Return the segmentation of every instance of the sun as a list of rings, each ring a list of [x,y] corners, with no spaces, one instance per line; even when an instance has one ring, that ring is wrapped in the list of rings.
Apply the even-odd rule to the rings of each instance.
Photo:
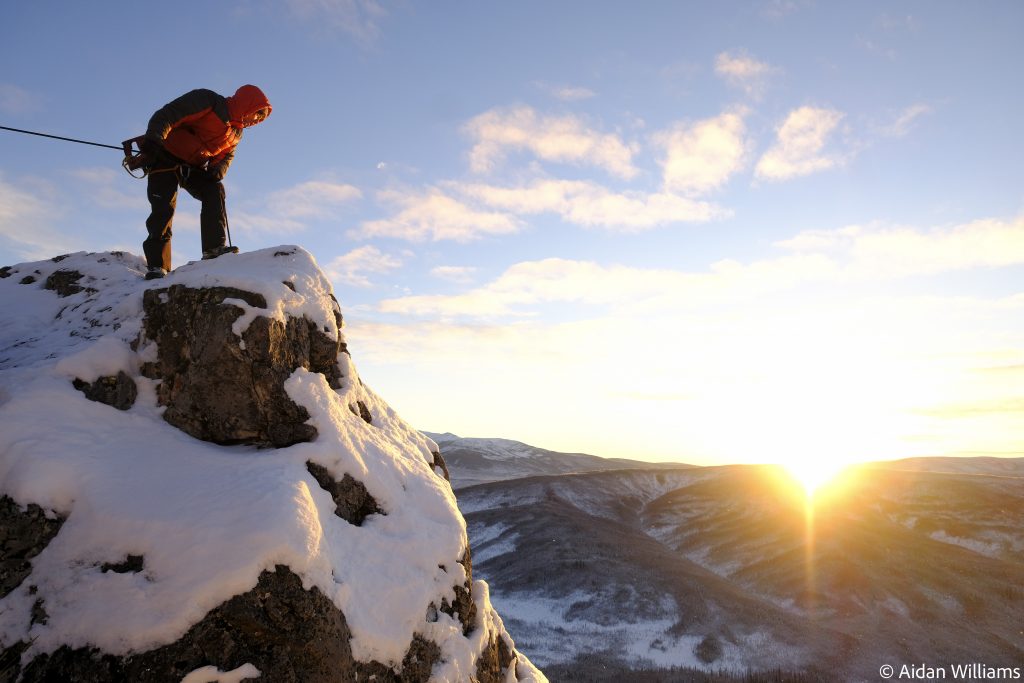
[[[811,500],[822,487],[838,480],[850,464],[849,462],[824,459],[806,459],[798,461],[790,462],[782,464],[791,477],[801,485],[807,498]]]

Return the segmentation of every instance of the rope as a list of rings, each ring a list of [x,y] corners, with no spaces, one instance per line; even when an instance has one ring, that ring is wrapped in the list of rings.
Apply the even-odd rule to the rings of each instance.
[[[26,134],[72,142],[123,151],[122,147],[81,140],[77,139],[36,132],[8,127],[0,125],[0,129]]]

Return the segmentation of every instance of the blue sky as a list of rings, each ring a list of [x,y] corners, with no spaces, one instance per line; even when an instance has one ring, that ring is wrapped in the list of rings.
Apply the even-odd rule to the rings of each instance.
[[[1024,192],[1020,167],[1024,6],[1016,2],[833,3],[793,0],[711,3],[680,2],[432,3],[355,0],[240,1],[213,3],[16,3],[5,10],[0,36],[0,124],[110,143],[141,133],[154,109],[195,86],[229,94],[245,82],[261,86],[275,107],[270,120],[247,133],[226,181],[233,240],[244,249],[300,243],[330,272],[346,316],[350,346],[364,379],[416,427],[468,436],[505,436],[552,448],[618,456],[698,462],[849,460],[941,454],[1023,454]],[[7,264],[78,250],[141,249],[146,211],[144,185],[121,172],[118,152],[0,132],[0,263]],[[198,257],[198,204],[182,194],[176,220],[175,263]]]

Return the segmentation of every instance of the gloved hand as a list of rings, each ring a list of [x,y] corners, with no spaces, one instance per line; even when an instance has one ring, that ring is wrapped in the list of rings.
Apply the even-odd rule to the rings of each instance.
[[[189,166],[183,164],[180,168],[180,172],[183,180],[191,184],[204,184],[217,182],[221,180],[214,170],[201,167]]]
[[[162,144],[159,142],[150,138],[145,138],[140,144],[140,152],[151,159],[155,160],[163,148]]]

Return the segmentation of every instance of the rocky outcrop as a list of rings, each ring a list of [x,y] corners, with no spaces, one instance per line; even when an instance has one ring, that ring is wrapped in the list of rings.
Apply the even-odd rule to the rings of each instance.
[[[73,681],[77,683],[105,683],[113,681],[140,683],[177,683],[192,671],[211,664],[226,672],[251,663],[261,672],[261,679],[278,683],[346,683],[352,681],[366,681],[415,683],[427,681],[440,652],[436,644],[421,638],[414,639],[398,670],[376,662],[356,662],[349,644],[351,633],[344,615],[317,589],[305,590],[299,577],[280,564],[273,572],[263,571],[255,588],[218,606],[174,644],[139,654],[118,657],[94,649],[62,647],[51,654],[37,657],[21,673],[21,683],[42,683],[52,681]],[[500,652],[496,652],[501,669],[507,669],[512,655],[505,646],[503,665]],[[488,675],[479,680],[496,683],[502,679]]]
[[[336,505],[335,515],[356,526],[361,526],[368,516],[383,513],[364,485],[348,474],[344,475],[341,481],[334,480],[326,468],[321,465],[311,462],[306,462],[307,469],[321,487],[329,493]]]
[[[55,516],[48,517],[38,505],[30,504],[24,510],[8,496],[0,496],[0,598],[6,596],[19,585],[31,573],[31,560],[44,549],[59,531],[65,519]]]
[[[44,681],[178,683],[192,672],[258,670],[262,681],[305,683],[457,681],[480,683],[543,681],[543,675],[521,656],[490,603],[486,583],[473,581],[471,555],[443,459],[433,443],[407,425],[360,381],[345,346],[340,308],[311,256],[294,247],[184,267],[154,288],[137,274],[143,263],[129,254],[75,255],[0,270],[0,333],[5,304],[27,285],[54,292],[53,330],[42,330],[25,343],[0,338],[0,347],[18,351],[3,358],[0,415],[0,683]],[[64,430],[81,439],[83,453],[67,454]],[[48,400],[54,400],[51,423],[33,421]],[[218,266],[248,261],[252,269],[220,274]],[[195,438],[181,437],[159,419]],[[86,398],[118,409],[89,406]]]
[[[143,375],[161,381],[158,390],[159,403],[167,407],[163,419],[195,437],[220,444],[253,444],[263,446],[284,447],[316,438],[316,429],[306,423],[310,415],[288,397],[282,385],[295,369],[301,367],[323,374],[333,388],[339,387],[341,377],[336,361],[340,342],[324,333],[310,320],[291,317],[285,323],[260,315],[238,336],[232,326],[251,307],[265,312],[268,304],[262,295],[227,287],[197,288],[173,286],[166,289],[146,290],[143,301],[145,316],[144,338],[157,343],[158,360],[143,367]]]
[[[80,391],[90,400],[106,404],[123,411],[129,409],[134,403],[137,397],[137,387],[133,379],[123,371],[119,371],[117,375],[100,377],[92,383],[76,378],[72,383],[74,387]]]

